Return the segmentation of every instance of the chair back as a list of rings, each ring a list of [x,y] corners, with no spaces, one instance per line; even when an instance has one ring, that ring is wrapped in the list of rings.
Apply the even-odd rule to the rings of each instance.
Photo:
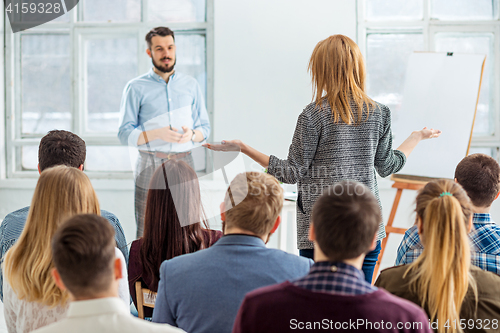
[[[138,317],[142,319],[144,319],[144,307],[154,308],[156,299],[157,293],[150,290],[146,288],[143,288],[142,285],[141,281],[137,281],[135,284],[136,295],[137,303]]]

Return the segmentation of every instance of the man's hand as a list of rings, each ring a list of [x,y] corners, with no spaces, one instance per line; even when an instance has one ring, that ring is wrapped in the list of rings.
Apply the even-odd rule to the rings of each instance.
[[[156,130],[157,132],[157,137],[162,140],[166,142],[168,142],[175,143],[180,141],[183,135],[177,132],[178,131],[177,129],[173,127],[168,126],[166,127],[160,128]]]
[[[184,131],[184,134],[181,135],[181,137],[177,143],[181,143],[179,144],[185,143],[191,141],[191,139],[193,135],[193,131],[186,126],[182,126],[182,130]]]

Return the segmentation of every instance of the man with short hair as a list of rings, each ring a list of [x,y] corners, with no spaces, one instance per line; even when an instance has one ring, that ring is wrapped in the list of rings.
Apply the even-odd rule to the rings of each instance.
[[[305,275],[312,264],[312,260],[287,253],[280,250],[266,248],[265,244],[281,222],[280,214],[283,204],[283,191],[278,181],[273,177],[264,173],[248,172],[236,175],[226,193],[224,202],[221,206],[221,217],[223,221],[224,236],[211,247],[197,252],[180,256],[164,262],[160,269],[160,280],[153,318],[154,322],[167,323],[181,328],[188,332],[197,333],[227,333],[231,331],[238,308],[245,294],[254,289]],[[225,213],[226,207],[230,209]]]
[[[104,218],[93,214],[81,214],[72,217],[57,230],[52,241],[52,254],[55,267],[51,272],[57,286],[62,290],[67,290],[71,301],[66,318],[37,330],[34,332],[71,332],[76,333],[121,332],[125,333],[150,332],[179,333],[184,331],[167,325],[158,325],[133,317],[128,309],[118,297],[118,280],[122,278],[122,263],[115,255],[114,230]]]
[[[247,294],[244,299],[238,312],[232,333],[288,332],[296,330],[317,332],[338,330],[366,332],[432,332],[428,325],[428,318],[424,311],[414,304],[375,287],[365,281],[362,266],[365,255],[376,247],[376,235],[381,218],[381,212],[376,198],[365,185],[352,181],[344,181],[329,188],[316,202],[313,208],[309,237],[314,243],[314,265],[306,276],[279,284],[258,289]]]
[[[39,173],[48,168],[58,165],[64,165],[77,168],[83,171],[83,166],[86,156],[86,146],[84,140],[69,131],[59,130],[52,130],[41,139],[39,147],[38,158],[38,167]],[[0,226],[0,258],[3,258],[7,252],[14,244],[20,236],[24,227],[29,211],[30,206],[28,206],[11,213],[6,216]],[[116,247],[118,247],[123,254],[127,263],[128,261],[129,253],[124,233],[121,225],[117,217],[113,214],[105,210],[101,210],[101,215],[108,220],[115,230]],[[3,275],[0,269],[0,298],[3,302]]]
[[[130,81],[125,88],[122,99],[120,112],[121,118],[118,136],[122,144],[139,148],[139,157],[135,174],[135,210],[138,238],[143,235],[145,206],[150,179],[155,170],[165,161],[169,159],[182,159],[194,168],[191,151],[198,143],[207,139],[210,134],[210,125],[202,91],[196,80],[189,76],[174,70],[176,62],[176,49],[174,32],[166,27],[157,27],[148,32],[146,36],[147,48],[146,52],[152,60],[152,69],[147,73]]]
[[[471,263],[480,268],[500,275],[500,227],[491,218],[490,211],[493,201],[498,198],[500,191],[500,166],[496,160],[489,156],[484,154],[473,154],[464,158],[457,166],[455,172],[455,181],[463,187],[471,200],[473,213],[473,225],[469,235],[471,242]],[[399,246],[395,265],[400,265],[409,264],[413,262],[419,257],[423,250],[423,246],[419,238],[417,226],[413,226],[406,231],[402,241]]]

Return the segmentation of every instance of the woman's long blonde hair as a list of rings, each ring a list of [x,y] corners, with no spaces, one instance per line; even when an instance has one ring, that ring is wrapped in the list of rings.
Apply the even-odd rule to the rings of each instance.
[[[408,269],[405,274],[413,272],[410,282],[410,289],[419,295],[422,307],[427,307],[432,322],[438,320],[439,325],[438,332],[461,332],[460,325],[452,326],[455,319],[459,324],[461,307],[470,286],[477,298],[477,289],[475,281],[469,271],[471,258],[467,226],[472,214],[470,199],[460,185],[452,181],[443,179],[428,183],[419,193],[416,200],[416,215],[423,227],[423,233],[422,242],[424,249],[421,255]],[[443,327],[446,321],[450,323],[450,328]]]
[[[52,261],[51,244],[52,237],[57,229],[67,218],[80,213],[91,213],[100,215],[98,199],[89,179],[83,172],[75,168],[64,166],[57,166],[43,171],[37,183],[24,229],[18,241],[6,254],[4,264],[5,277],[15,292],[18,298],[30,302],[38,302],[51,307],[64,304],[68,301],[68,294],[57,287],[51,276],[51,271],[54,266]]]
[[[377,106],[375,102],[365,94],[366,71],[362,55],[357,44],[348,37],[343,35],[333,35],[319,42],[316,46],[310,59],[308,69],[312,76],[313,90],[313,99],[318,107],[322,107],[325,99],[330,106],[335,123],[341,119],[345,124],[360,124],[363,120],[363,115],[366,111],[366,119],[372,109]],[[351,102],[357,107],[357,118],[352,109]]]

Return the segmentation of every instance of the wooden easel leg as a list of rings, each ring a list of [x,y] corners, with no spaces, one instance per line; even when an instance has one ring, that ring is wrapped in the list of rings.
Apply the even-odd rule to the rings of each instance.
[[[391,211],[386,228],[386,236],[382,241],[381,246],[381,250],[375,267],[373,276],[372,280],[372,284],[374,283],[378,273],[380,266],[385,250],[390,232],[391,231],[387,231],[388,227],[392,227],[395,217],[397,209],[399,204],[403,189],[398,188],[396,194]]]

